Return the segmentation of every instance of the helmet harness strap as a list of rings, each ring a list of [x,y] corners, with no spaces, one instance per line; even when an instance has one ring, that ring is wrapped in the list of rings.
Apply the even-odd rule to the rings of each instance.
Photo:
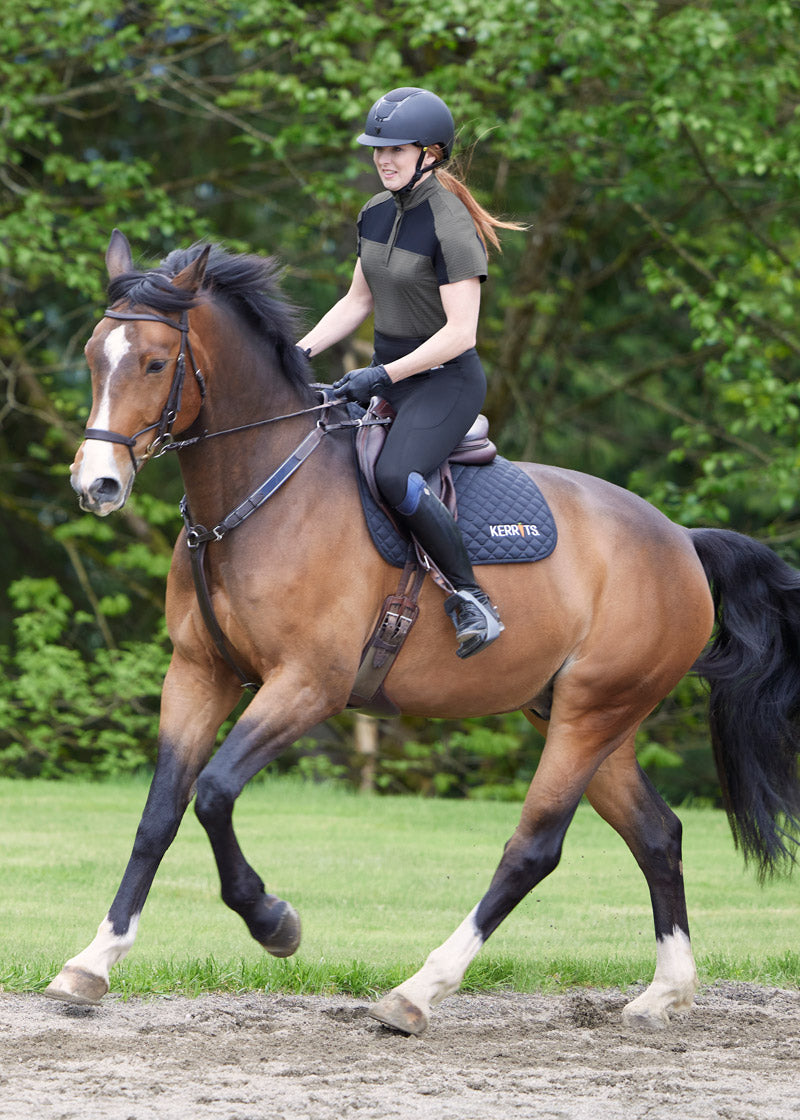
[[[398,196],[403,197],[414,188],[424,174],[437,168],[444,165],[447,161],[447,157],[439,159],[426,167],[422,167],[425,159],[430,147],[422,144],[414,173],[408,183],[393,193]]]

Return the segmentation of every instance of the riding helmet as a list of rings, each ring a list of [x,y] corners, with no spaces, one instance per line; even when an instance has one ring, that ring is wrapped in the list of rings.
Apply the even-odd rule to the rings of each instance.
[[[424,148],[436,144],[441,145],[445,159],[449,158],[453,147],[455,131],[453,117],[444,101],[432,92],[418,87],[402,87],[390,91],[375,102],[368,113],[364,132],[357,137],[357,142],[367,146],[376,147],[407,144],[416,144]]]

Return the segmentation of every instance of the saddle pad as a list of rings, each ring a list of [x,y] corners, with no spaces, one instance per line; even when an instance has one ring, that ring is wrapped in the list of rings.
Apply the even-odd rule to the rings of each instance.
[[[557,529],[550,509],[538,486],[515,464],[499,456],[491,464],[480,466],[451,464],[451,472],[457,496],[458,522],[473,565],[528,562],[544,559],[552,553],[557,543]],[[402,568],[408,556],[409,545],[375,501],[359,470],[359,487],[367,523],[374,545],[385,560],[394,566]]]

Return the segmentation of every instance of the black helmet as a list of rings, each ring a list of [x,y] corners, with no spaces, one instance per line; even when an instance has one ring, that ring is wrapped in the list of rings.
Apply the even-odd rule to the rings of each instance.
[[[402,87],[389,92],[375,102],[368,113],[364,132],[356,138],[359,143],[374,147],[407,144],[416,144],[426,147],[437,144],[442,146],[444,160],[450,157],[454,141],[454,121],[449,109],[442,99],[435,94],[419,87]]]

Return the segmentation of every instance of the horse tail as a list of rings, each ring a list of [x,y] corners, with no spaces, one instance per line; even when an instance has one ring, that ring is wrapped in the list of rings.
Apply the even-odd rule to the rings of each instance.
[[[689,533],[712,589],[716,621],[714,639],[694,665],[694,671],[708,682],[710,692],[709,715],[713,750],[725,807],[737,847],[757,862],[760,880],[786,867],[791,871],[800,839],[800,779],[798,771],[800,741],[800,573],[780,559],[770,548],[746,536],[725,530],[697,529]]]

